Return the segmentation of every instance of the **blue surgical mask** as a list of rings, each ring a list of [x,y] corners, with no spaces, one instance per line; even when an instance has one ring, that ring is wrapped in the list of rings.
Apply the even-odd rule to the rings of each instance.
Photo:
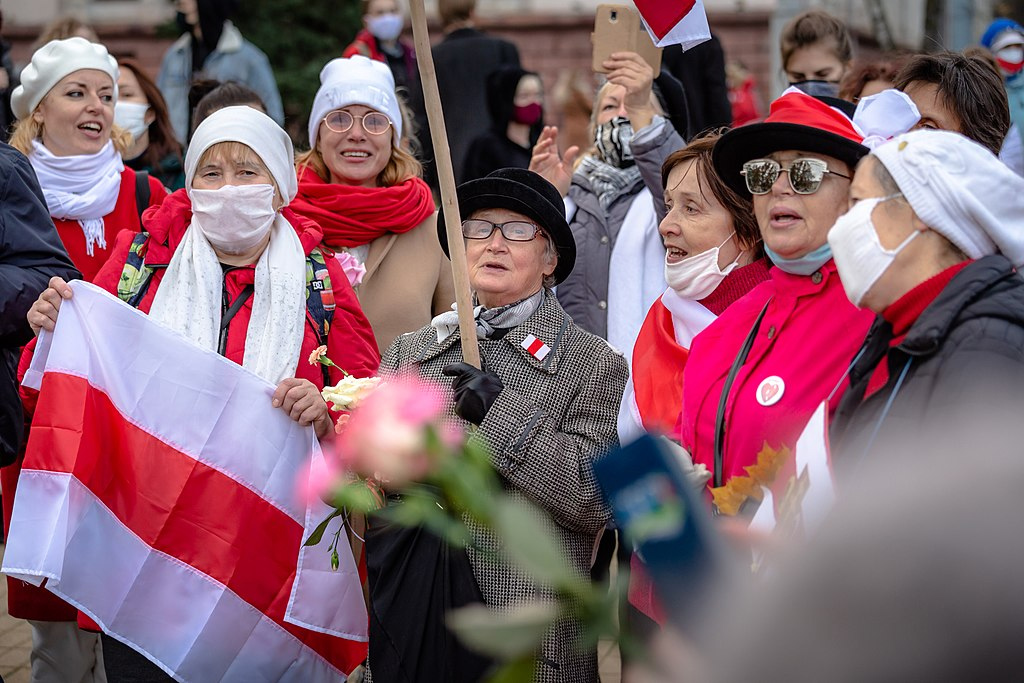
[[[765,251],[775,265],[785,272],[796,275],[809,276],[826,264],[832,257],[832,252],[829,243],[825,242],[822,246],[800,257],[789,259],[782,257],[765,245]]]

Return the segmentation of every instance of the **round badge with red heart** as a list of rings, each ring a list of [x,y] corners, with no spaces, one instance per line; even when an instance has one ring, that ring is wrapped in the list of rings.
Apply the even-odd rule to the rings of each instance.
[[[769,376],[762,381],[759,385],[756,392],[756,398],[759,404],[766,407],[776,404],[782,397],[785,391],[785,384],[782,378],[778,376]]]

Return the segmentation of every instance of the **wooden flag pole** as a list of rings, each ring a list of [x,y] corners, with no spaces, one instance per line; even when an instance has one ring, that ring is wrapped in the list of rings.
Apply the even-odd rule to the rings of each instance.
[[[481,368],[465,249],[456,194],[456,187],[432,55],[423,0],[409,0],[416,55],[421,81],[440,185],[440,192],[456,296],[463,360],[477,368]]]

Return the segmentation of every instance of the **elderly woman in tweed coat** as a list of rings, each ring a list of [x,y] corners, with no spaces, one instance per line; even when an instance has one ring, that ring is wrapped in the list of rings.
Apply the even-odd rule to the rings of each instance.
[[[627,364],[605,341],[577,327],[561,307],[550,288],[570,274],[575,261],[575,245],[558,191],[538,175],[524,169],[503,169],[457,188],[471,284],[475,294],[477,330],[484,371],[463,363],[456,314],[439,315],[431,325],[397,338],[383,357],[382,375],[414,368],[421,377],[453,385],[453,414],[478,426],[477,435],[485,441],[506,490],[536,504],[550,515],[552,532],[583,583],[587,580],[594,540],[609,518],[592,471],[592,461],[617,444],[616,416],[627,376]],[[560,623],[548,634],[538,655],[537,681],[568,683],[598,682],[596,652],[578,650],[579,624],[569,621]],[[534,585],[508,565],[470,553],[468,558],[485,604],[500,608],[545,596],[545,589]],[[409,680],[440,680],[436,671],[406,671]],[[371,630],[370,663],[375,681],[381,681],[375,661],[374,635]],[[447,254],[448,248],[443,221],[438,220],[438,235]],[[367,540],[368,564],[374,564],[373,534]],[[497,538],[480,537],[483,547],[497,547]],[[410,617],[443,620],[443,614],[422,614]],[[375,608],[373,579],[371,572],[371,605]]]

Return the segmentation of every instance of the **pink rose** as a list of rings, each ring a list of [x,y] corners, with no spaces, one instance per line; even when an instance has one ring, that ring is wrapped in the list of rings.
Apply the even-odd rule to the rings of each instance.
[[[430,473],[438,453],[431,453],[427,436],[429,426],[446,436],[444,441],[454,443],[451,433],[443,425],[446,400],[443,388],[409,374],[387,380],[367,396],[352,412],[338,439],[338,458],[347,466],[364,475],[385,483],[392,488],[398,488],[410,482],[420,480]]]

